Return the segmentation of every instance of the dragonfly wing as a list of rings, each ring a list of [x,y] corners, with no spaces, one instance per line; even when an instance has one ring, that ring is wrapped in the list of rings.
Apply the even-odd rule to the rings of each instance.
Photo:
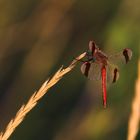
[[[83,63],[81,67],[81,71],[88,79],[93,80],[100,80],[101,78],[101,68],[99,64],[91,62],[86,62],[84,63]]]
[[[109,56],[108,59],[110,62],[115,63],[117,64],[121,62],[122,63],[126,64],[131,60],[132,56],[132,50],[128,48],[123,49],[121,52],[120,52],[114,55]]]
[[[107,81],[110,83],[115,83],[119,78],[119,70],[117,66],[110,63],[108,63],[107,70]]]
[[[125,59],[125,61],[127,64],[129,60],[130,61],[132,57],[132,50],[128,48],[127,48],[123,50],[123,55]]]

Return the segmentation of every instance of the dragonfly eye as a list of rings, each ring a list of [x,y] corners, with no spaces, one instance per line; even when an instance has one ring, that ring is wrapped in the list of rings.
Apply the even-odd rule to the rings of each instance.
[[[96,43],[95,45],[94,41],[90,41],[89,44],[89,49],[92,54],[93,55],[95,51],[96,47]]]

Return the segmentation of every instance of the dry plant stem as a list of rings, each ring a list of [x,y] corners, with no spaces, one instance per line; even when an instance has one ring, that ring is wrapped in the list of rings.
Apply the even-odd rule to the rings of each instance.
[[[14,131],[18,125],[22,122],[25,117],[30,110],[33,109],[38,102],[50,88],[58,82],[65,74],[69,72],[75,67],[77,62],[84,57],[86,53],[83,53],[74,60],[72,62],[67,68],[63,69],[63,67],[60,68],[51,79],[46,81],[37,92],[33,93],[33,94],[28,101],[26,105],[22,105],[21,107],[14,118],[14,119],[11,120],[7,126],[6,129],[4,133],[2,131],[0,134],[0,140],[7,140]]]
[[[127,140],[135,140],[137,134],[139,129],[140,115],[140,61],[139,59],[138,68],[138,78],[136,82],[135,93],[136,91],[134,99],[132,103],[132,112],[130,116],[130,119],[128,125],[128,136]]]

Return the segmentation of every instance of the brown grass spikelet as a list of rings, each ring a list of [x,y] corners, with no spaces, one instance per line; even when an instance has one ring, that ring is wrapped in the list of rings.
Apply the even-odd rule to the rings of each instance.
[[[132,103],[132,110],[128,124],[128,135],[127,140],[135,140],[137,134],[139,129],[140,115],[140,61],[139,59],[138,66],[138,78],[136,82],[135,91],[135,96]]]
[[[39,90],[33,93],[33,94],[28,101],[27,104],[21,106],[21,107],[17,113],[16,114],[14,118],[12,119],[11,120],[7,126],[5,130],[5,131],[0,133],[0,140],[7,140],[14,131],[18,125],[22,122],[25,117],[29,112],[32,108],[33,109],[40,99],[45,95],[47,91],[59,81],[62,77],[73,69],[76,65],[76,63],[86,55],[86,53],[84,52],[75,59],[72,62],[68,67],[64,69],[62,66],[54,75],[50,80],[45,81]]]

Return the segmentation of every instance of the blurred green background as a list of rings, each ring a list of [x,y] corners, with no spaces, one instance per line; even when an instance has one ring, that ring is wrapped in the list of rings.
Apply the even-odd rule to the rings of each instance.
[[[126,47],[133,49],[133,56],[132,60],[128,65],[120,66],[120,80],[115,84],[109,85],[108,90],[108,108],[104,110],[102,105],[101,86],[100,81],[96,82],[87,79],[80,73],[80,64],[78,64],[74,70],[68,74],[41,99],[38,104],[27,116],[12,135],[9,140],[122,140],[126,139],[127,135],[128,120],[131,112],[131,104],[135,91],[135,81],[137,77],[137,63],[140,52],[140,0],[109,0],[105,1],[101,0],[42,0],[1,0],[0,3],[0,115],[0,130],[3,131],[7,124],[16,113],[22,104],[26,102],[36,89],[37,90],[46,79],[54,74],[61,65],[68,66],[72,59],[87,50],[89,40],[94,40],[105,53],[109,54],[117,52]],[[140,139],[139,134],[136,139]]]

